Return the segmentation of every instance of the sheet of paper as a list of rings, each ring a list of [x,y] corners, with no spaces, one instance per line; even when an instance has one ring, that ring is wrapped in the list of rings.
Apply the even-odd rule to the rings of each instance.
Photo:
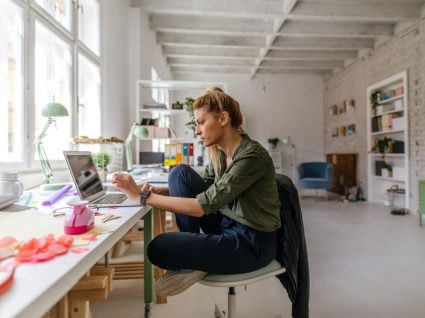
[[[34,212],[29,210],[17,213],[15,212],[4,212],[0,213],[0,238],[6,236],[11,236],[20,241],[25,241],[34,238],[39,238],[51,234],[57,237],[64,234],[64,217],[54,217],[51,215]],[[100,218],[96,217],[95,226],[92,230],[86,233],[93,234],[100,234],[110,232],[111,228],[101,223]],[[77,245],[82,245],[82,243],[75,235]]]

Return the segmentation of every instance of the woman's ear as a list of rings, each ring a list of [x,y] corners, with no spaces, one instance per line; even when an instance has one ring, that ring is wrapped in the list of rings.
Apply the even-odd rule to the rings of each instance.
[[[222,111],[219,116],[220,123],[223,127],[227,125],[230,121],[229,113],[226,111]]]

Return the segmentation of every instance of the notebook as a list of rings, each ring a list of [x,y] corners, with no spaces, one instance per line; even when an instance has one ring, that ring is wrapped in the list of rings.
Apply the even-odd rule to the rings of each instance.
[[[88,200],[90,206],[104,207],[107,206],[136,206],[141,205],[137,202],[131,201],[126,195],[120,192],[109,192],[105,191],[96,168],[92,159],[91,153],[87,151],[63,151],[64,155],[74,183],[81,200]]]

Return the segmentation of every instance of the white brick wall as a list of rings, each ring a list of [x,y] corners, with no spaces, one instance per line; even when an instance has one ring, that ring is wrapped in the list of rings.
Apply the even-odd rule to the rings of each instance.
[[[418,180],[425,179],[425,91],[423,86],[425,79],[425,18],[416,24],[362,57],[346,68],[325,81],[324,88],[324,127],[325,153],[358,153],[358,180],[362,182],[362,186],[365,194],[367,193],[367,152],[366,127],[367,87],[386,78],[403,71],[408,70],[409,124],[410,158],[410,201],[412,213],[418,211]],[[355,99],[356,103],[356,113],[344,115],[334,117],[330,116],[329,108],[334,104],[340,104],[345,100]],[[334,126],[340,126],[351,122],[356,123],[356,136],[331,138],[331,131]]]

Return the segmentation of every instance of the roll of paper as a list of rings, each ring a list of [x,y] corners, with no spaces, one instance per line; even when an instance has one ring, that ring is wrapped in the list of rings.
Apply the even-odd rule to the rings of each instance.
[[[64,196],[72,187],[72,185],[67,185],[62,188],[54,193],[51,197],[46,200],[42,202],[42,206],[49,206],[51,205]]]

